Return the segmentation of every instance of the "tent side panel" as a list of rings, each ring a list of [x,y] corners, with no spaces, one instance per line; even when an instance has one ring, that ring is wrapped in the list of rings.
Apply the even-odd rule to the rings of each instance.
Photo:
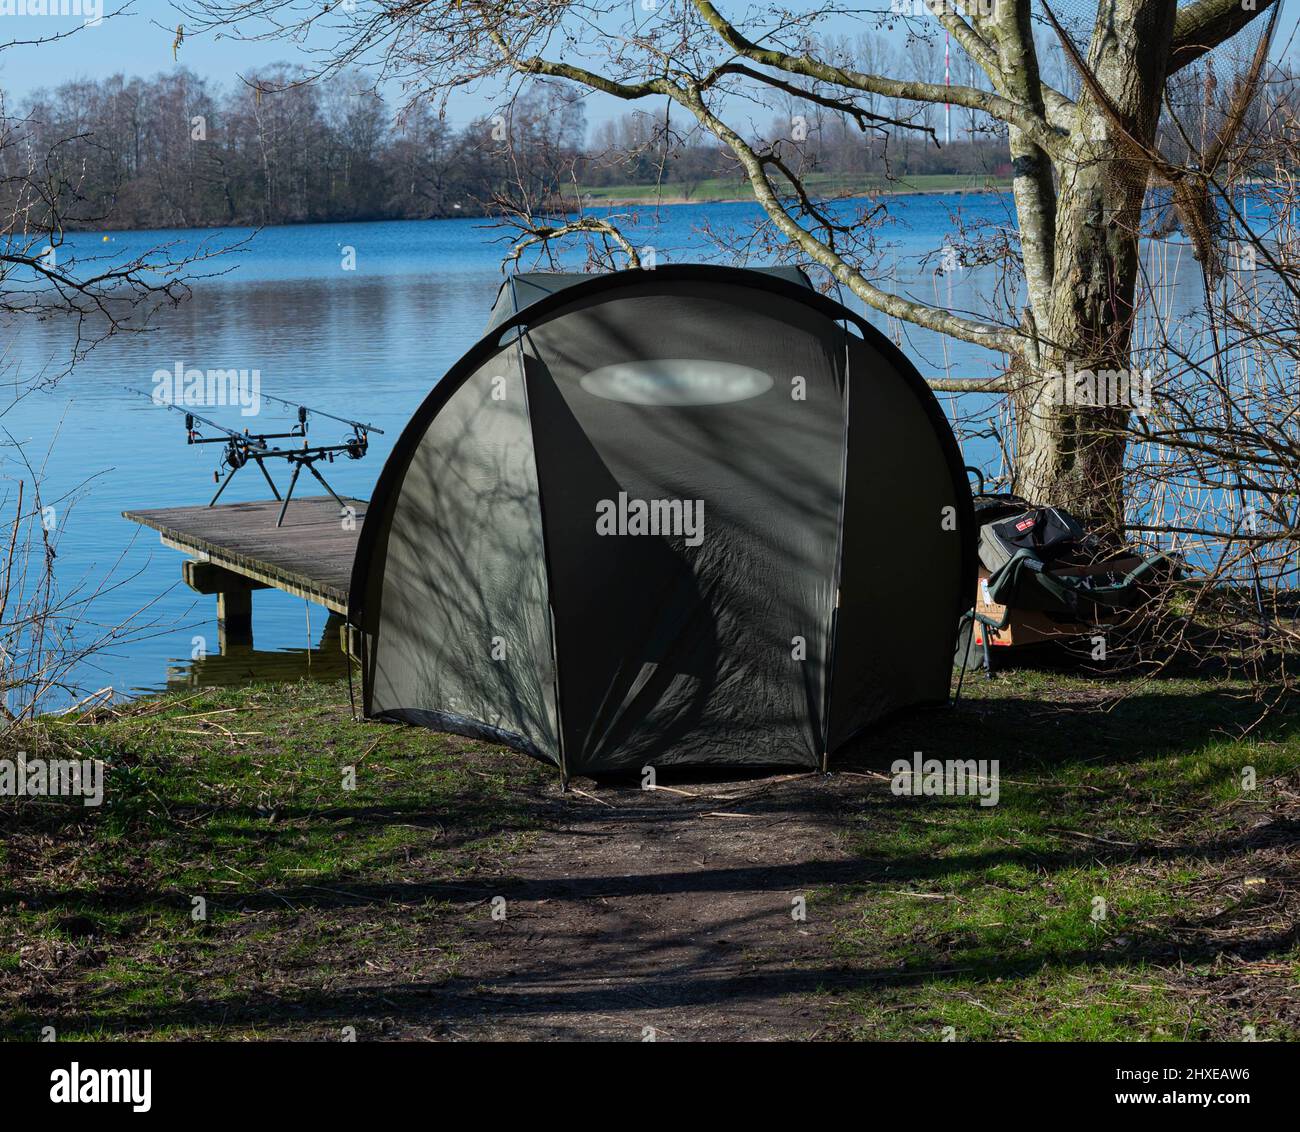
[[[833,596],[843,451],[843,332],[825,316],[794,300],[731,283],[650,282],[578,303],[561,316],[533,327],[527,338],[528,377],[549,551],[566,760],[571,773],[638,770],[644,765],[819,765],[824,730],[825,662]],[[636,528],[652,505],[663,518],[680,515],[683,523],[667,532]],[[665,378],[638,379],[646,370],[684,375],[669,404],[661,402]]]
[[[850,354],[849,424],[840,595],[832,663],[829,750],[890,711],[909,705],[944,701],[948,694],[957,619],[970,602],[973,571],[967,577],[962,548],[970,536],[964,520],[970,509],[969,491],[950,461],[947,426],[931,417],[920,395],[874,345],[853,337]]]
[[[399,487],[387,536],[375,544],[384,555],[377,627],[370,644],[367,703],[371,714],[499,741],[559,763],[550,626],[535,459],[517,347],[512,345],[496,353],[451,396],[421,438]]]

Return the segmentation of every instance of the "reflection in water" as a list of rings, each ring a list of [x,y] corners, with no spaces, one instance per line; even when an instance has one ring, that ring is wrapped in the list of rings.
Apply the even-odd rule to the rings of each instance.
[[[347,659],[341,647],[340,631],[345,619],[331,613],[316,648],[260,649],[251,645],[229,645],[224,653],[212,653],[200,658],[169,661],[166,673],[166,688],[170,690],[239,685],[252,682],[293,682],[303,680],[337,681],[347,678]]]
[[[258,649],[246,646],[230,646],[227,655],[212,654],[202,659],[171,662],[167,667],[166,686],[168,690],[214,686],[229,686],[255,682],[294,682],[303,680],[338,681],[347,677],[347,665],[345,656],[336,640],[319,649],[294,648],[277,650]]]

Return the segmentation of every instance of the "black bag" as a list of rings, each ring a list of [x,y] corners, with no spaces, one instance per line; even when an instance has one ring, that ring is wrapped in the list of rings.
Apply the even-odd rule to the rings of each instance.
[[[1020,551],[1027,551],[1046,568],[1094,549],[1095,536],[1089,535],[1071,514],[1051,507],[1033,508],[983,526],[980,531],[979,556],[984,566],[993,574],[999,570]]]

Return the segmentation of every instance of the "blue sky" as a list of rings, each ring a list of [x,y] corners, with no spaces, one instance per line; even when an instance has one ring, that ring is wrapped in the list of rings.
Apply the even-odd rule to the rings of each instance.
[[[102,78],[119,72],[131,75],[151,75],[177,66],[171,54],[178,17],[167,0],[135,0],[134,4],[102,0],[103,13],[118,13],[61,41],[37,46],[16,46],[0,52],[0,85],[18,96],[77,77]],[[225,79],[240,70],[290,57],[292,48],[282,44],[250,44],[227,40],[189,38],[180,49],[178,62],[207,77]],[[13,14],[0,17],[0,42],[31,39],[72,30],[86,21],[78,16]],[[15,8],[22,9],[23,0],[10,0]],[[80,0],[88,6],[94,0]]]
[[[33,91],[78,78],[102,79],[118,73],[130,76],[149,77],[181,66],[225,86],[234,85],[237,75],[277,62],[307,62],[290,42],[253,42],[195,34],[190,29],[173,61],[175,30],[181,18],[169,0],[62,0],[66,4],[84,5],[82,11],[91,11],[97,1],[106,17],[98,25],[88,26],[60,41],[28,46],[12,46],[0,52],[0,88],[20,99]],[[26,41],[70,31],[86,23],[84,17],[20,14],[28,0],[6,0],[15,12],[8,15],[5,0],[0,0],[0,43]],[[488,100],[482,95],[461,95],[451,103],[451,115],[462,123],[484,111]],[[51,6],[57,6],[61,0],[50,0]]]
[[[0,51],[0,89],[20,100],[35,91],[79,78],[102,79],[119,73],[146,78],[181,66],[229,88],[239,75],[276,62],[311,63],[295,44],[288,42],[252,42],[196,32],[189,28],[174,60],[175,28],[183,19],[169,0],[45,0],[52,7],[73,5],[81,14],[68,16],[28,14],[27,7],[39,0],[0,0],[0,44],[40,39],[80,29],[57,42],[12,46]],[[449,117],[460,126],[491,108],[492,91],[456,92],[449,101]],[[598,96],[588,98],[587,115],[589,124],[626,111],[627,105]],[[395,86],[383,92],[395,106],[400,100],[400,92]],[[105,17],[97,24],[86,26],[86,15],[100,11]]]
[[[235,84],[238,75],[276,62],[308,62],[290,42],[251,42],[189,31],[174,62],[173,45],[179,15],[169,0],[0,0],[0,45],[66,33],[85,24],[85,15],[62,16],[22,14],[30,4],[72,5],[84,13],[100,11],[108,18],[56,42],[27,46],[19,44],[0,51],[0,89],[20,99],[34,91],[79,78],[102,79],[117,73],[146,78],[181,65],[225,87]],[[491,108],[492,91],[454,93],[448,111],[453,123],[462,125]],[[589,124],[627,111],[627,104],[598,95],[586,99]],[[871,27],[865,19],[838,16],[825,22],[825,33],[853,35]],[[1295,20],[1284,13],[1273,55],[1285,52],[1295,32]],[[1057,12],[1091,10],[1088,0],[1057,0]],[[900,46],[904,37],[901,27],[884,34]],[[399,100],[399,90],[384,91],[395,105]],[[889,0],[878,0],[878,7],[886,11]]]
[[[169,0],[45,0],[53,7],[72,4],[83,12],[100,10],[107,18],[57,42],[28,46],[16,46],[0,51],[0,89],[20,99],[34,91],[79,78],[102,79],[118,73],[147,78],[181,65],[226,87],[234,84],[237,75],[277,62],[309,62],[290,42],[251,42],[198,34],[189,27],[175,62],[172,51],[176,25],[183,20]],[[0,0],[0,44],[65,33],[86,23],[84,17],[21,14],[32,0]],[[492,91],[454,93],[449,103],[449,117],[460,126],[490,109]],[[627,104],[600,96],[587,97],[587,119],[590,124],[628,111]],[[826,31],[855,34],[865,26],[862,21],[842,18],[827,21]],[[384,92],[394,104],[399,101],[400,91],[391,89]]]

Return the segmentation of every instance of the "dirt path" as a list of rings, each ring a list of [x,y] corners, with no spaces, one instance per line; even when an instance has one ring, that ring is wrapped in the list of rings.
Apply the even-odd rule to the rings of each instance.
[[[468,934],[473,941],[450,983],[439,989],[436,1024],[402,1027],[393,1037],[662,1040],[791,1038],[814,1033],[823,1025],[821,1004],[810,992],[832,988],[845,977],[830,953],[832,924],[820,908],[796,920],[794,899],[856,870],[837,840],[838,810],[861,780],[803,775],[743,781],[680,784],[675,791],[582,785],[603,801],[576,795],[554,799],[553,826],[502,871],[499,894],[505,898],[505,920],[492,921],[489,901],[469,912]]]

